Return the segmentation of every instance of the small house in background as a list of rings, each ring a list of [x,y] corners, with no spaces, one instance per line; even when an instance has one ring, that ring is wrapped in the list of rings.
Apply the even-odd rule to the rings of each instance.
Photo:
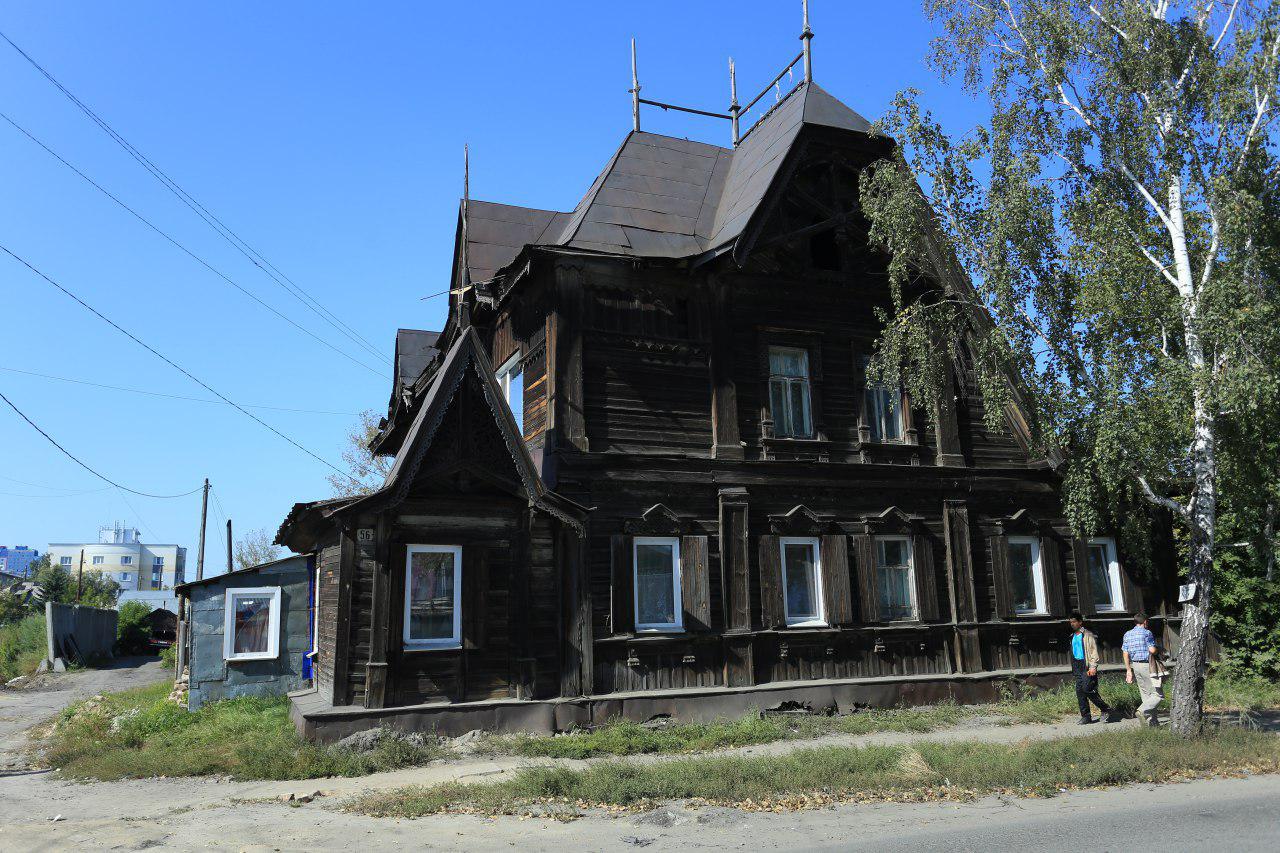
[[[189,671],[189,710],[195,710],[207,702],[233,697],[281,695],[304,686],[310,679],[314,631],[312,614],[314,557],[305,554],[288,557],[245,569],[180,585],[176,589],[181,601],[182,629],[179,633]]]

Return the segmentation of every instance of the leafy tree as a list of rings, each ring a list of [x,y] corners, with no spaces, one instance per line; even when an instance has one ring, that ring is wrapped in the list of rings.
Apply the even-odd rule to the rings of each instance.
[[[274,545],[273,537],[265,528],[247,533],[235,543],[234,552],[234,559],[237,569],[244,569],[277,559],[280,554],[280,549]]]
[[[898,96],[883,125],[903,146],[900,158],[875,165],[864,174],[862,200],[875,239],[889,250],[893,310],[873,368],[887,379],[900,373],[921,400],[940,392],[945,369],[966,329],[989,418],[999,420],[1018,385],[1032,391],[1031,425],[1041,449],[1064,448],[1067,513],[1083,534],[1108,526],[1140,527],[1139,500],[1172,515],[1183,536],[1187,578],[1199,592],[1183,609],[1179,661],[1173,684],[1173,728],[1186,736],[1200,730],[1213,581],[1223,420],[1258,410],[1259,387],[1275,386],[1279,298],[1267,216],[1276,199],[1277,169],[1271,146],[1280,53],[1280,5],[1262,0],[926,0],[926,11],[944,28],[929,57],[935,70],[986,100],[990,118],[960,138],[948,136],[910,91]]]
[[[336,497],[357,496],[371,493],[381,486],[390,470],[394,460],[390,457],[373,456],[368,447],[378,432],[380,417],[372,410],[366,410],[360,413],[357,425],[348,432],[341,458],[350,475],[331,474],[327,479]]]
[[[134,655],[146,653],[150,648],[151,629],[149,619],[151,608],[139,601],[127,601],[118,610],[116,647],[119,654]]]
[[[18,621],[25,617],[30,611],[23,599],[7,590],[0,590],[0,626]]]
[[[117,584],[109,577],[99,572],[85,571],[81,580],[79,572],[73,573],[57,566],[46,563],[31,576],[33,581],[43,592],[45,601],[73,604],[78,603],[95,607],[114,608],[120,591]]]

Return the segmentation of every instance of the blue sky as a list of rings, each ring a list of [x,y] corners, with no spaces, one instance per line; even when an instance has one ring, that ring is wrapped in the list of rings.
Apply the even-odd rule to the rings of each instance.
[[[294,281],[389,357],[396,327],[441,328],[445,300],[420,300],[447,287],[464,143],[471,144],[473,198],[570,210],[630,128],[628,38],[637,37],[644,96],[718,110],[728,105],[727,57],[735,57],[744,102],[799,50],[800,0],[615,3],[563,2],[378,3],[47,3],[5,3],[0,28],[151,160]],[[2,120],[0,132],[0,241],[235,402],[312,411],[251,411],[320,456],[338,463],[345,433],[360,410],[386,408],[390,367],[342,339],[200,221],[7,45],[0,41],[0,110],[137,211],[264,302],[373,366],[382,376],[358,366],[269,313],[147,228]],[[129,489],[166,494],[189,491],[209,476],[217,497],[207,561],[222,565],[221,511],[241,530],[276,527],[293,502],[330,496],[323,466],[228,406],[116,391],[29,375],[34,373],[189,397],[211,395],[79,307],[4,254],[0,256],[0,390],[74,454]],[[7,407],[0,407],[0,543],[34,545],[93,538],[99,525],[118,520],[141,527],[147,540],[188,545],[193,566],[200,496],[165,501],[120,494],[61,455]],[[974,107],[956,88],[939,85],[922,61],[934,32],[915,2],[812,2],[815,80],[868,118],[878,116],[898,89],[914,85],[952,131],[972,124]],[[725,144],[728,123],[647,111],[644,129]]]

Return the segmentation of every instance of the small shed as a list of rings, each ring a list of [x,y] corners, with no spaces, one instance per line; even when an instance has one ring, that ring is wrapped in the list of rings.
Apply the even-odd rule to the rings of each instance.
[[[310,655],[314,636],[312,612],[314,565],[312,554],[290,556],[249,568],[180,585],[175,588],[182,602],[183,630],[179,633],[186,645],[189,670],[189,710],[195,710],[207,702],[233,697],[282,695],[305,686],[311,677]]]

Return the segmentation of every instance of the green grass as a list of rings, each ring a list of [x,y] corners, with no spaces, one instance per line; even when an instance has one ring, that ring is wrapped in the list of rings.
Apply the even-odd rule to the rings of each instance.
[[[225,775],[237,779],[286,779],[360,775],[424,763],[441,755],[442,749],[434,746],[418,747],[388,739],[366,754],[320,746],[301,739],[288,718],[288,701],[285,697],[233,699],[211,703],[192,713],[165,700],[172,686],[166,682],[75,704],[62,713],[45,745],[45,761],[72,778],[107,780],[161,776]]]
[[[34,613],[17,621],[0,625],[0,683],[22,675],[31,675],[45,658],[47,650],[45,619],[43,613]]]
[[[556,766],[523,768],[510,780],[492,783],[413,787],[366,795],[349,803],[348,809],[376,816],[416,817],[450,810],[488,814],[543,813],[587,807],[645,807],[669,799],[750,808],[807,807],[854,799],[964,799],[996,792],[1049,797],[1063,788],[1092,787],[1138,782],[1160,782],[1191,775],[1250,769],[1272,773],[1280,767],[1280,738],[1240,729],[1225,729],[1200,739],[1184,740],[1163,730],[1104,732],[1093,736],[1022,744],[922,743],[911,746],[823,747],[763,757],[718,756],[680,759],[658,763],[602,762],[579,771]]]

